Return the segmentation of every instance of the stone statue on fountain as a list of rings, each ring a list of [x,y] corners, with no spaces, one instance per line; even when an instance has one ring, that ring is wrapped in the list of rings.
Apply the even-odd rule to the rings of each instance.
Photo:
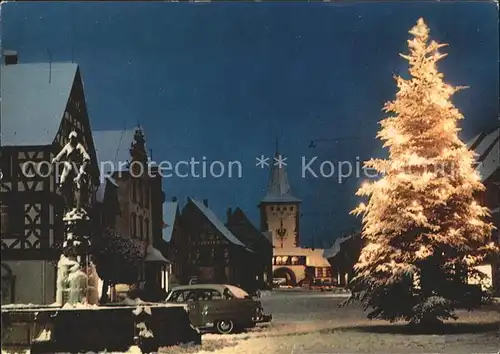
[[[83,303],[96,304],[97,300],[94,283],[95,269],[89,259],[90,247],[90,219],[86,210],[88,198],[88,184],[86,168],[90,162],[90,157],[83,146],[78,140],[77,132],[72,131],[69,135],[69,141],[51,162],[54,163],[63,163],[63,168],[58,185],[59,191],[63,197],[65,213],[63,219],[65,230],[62,254],[58,264],[56,301],[62,305]]]
[[[83,205],[86,195],[86,168],[90,161],[90,157],[83,146],[78,140],[78,134],[73,130],[69,135],[69,141],[52,161],[52,163],[59,163],[64,157],[63,166],[63,170],[59,182],[59,189],[65,199],[65,212],[84,212]]]

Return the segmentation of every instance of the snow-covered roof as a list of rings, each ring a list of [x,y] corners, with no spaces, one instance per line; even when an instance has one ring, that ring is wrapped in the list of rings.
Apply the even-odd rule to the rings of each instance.
[[[246,248],[244,244],[227,228],[213,212],[213,211],[208,208],[202,203],[194,199],[190,198],[193,203],[207,218],[221,233],[227,240],[236,245],[242,246]]]
[[[284,164],[274,163],[277,161],[273,159],[270,175],[269,181],[265,196],[261,202],[266,203],[299,203],[302,201],[291,194],[291,189]],[[279,152],[276,152],[275,159],[279,159],[281,155]]]
[[[149,244],[146,250],[146,256],[144,260],[144,261],[149,262],[153,262],[172,263],[168,260],[167,260],[159,250],[150,245]]]
[[[6,65],[0,65],[0,81],[1,115],[2,119],[0,136],[1,146],[44,146],[52,144],[58,132],[78,70],[78,65],[73,63],[33,63]]]
[[[136,128],[131,129],[115,130],[109,130],[93,131],[93,138],[101,176],[101,182],[104,182],[104,176],[113,174],[113,172],[126,171],[127,170],[127,162],[131,160],[130,153],[130,148],[133,141]]]
[[[171,240],[173,230],[178,210],[178,202],[165,202],[163,206],[163,221],[164,225],[162,233],[162,237],[165,242],[170,242]]]
[[[262,232],[262,233],[267,240],[272,244],[273,240],[272,239],[272,231],[266,231]]]
[[[475,151],[477,155],[477,164],[478,162],[477,170],[480,174],[482,181],[486,180],[493,175],[496,171],[500,169],[500,128],[498,128],[489,133],[484,133],[480,134],[470,141],[468,142],[467,146]]]
[[[337,238],[331,248],[327,249],[326,248],[323,255],[327,258],[332,258],[336,256],[340,251],[341,244],[348,240],[352,238],[353,235],[351,234],[352,235],[342,236],[338,238]]]

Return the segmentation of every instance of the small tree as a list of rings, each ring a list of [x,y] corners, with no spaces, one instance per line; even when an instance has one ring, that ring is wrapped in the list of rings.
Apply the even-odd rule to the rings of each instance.
[[[429,30],[422,18],[410,32],[414,37],[409,41],[409,55],[400,55],[409,61],[409,79],[395,77],[398,89],[395,101],[386,103],[384,110],[392,115],[382,120],[378,136],[389,150],[389,159],[372,159],[365,165],[378,171],[381,179],[363,185],[356,194],[369,198],[368,205],[362,204],[351,213],[363,216],[363,235],[365,246],[355,267],[356,275],[351,284],[352,295],[348,302],[358,300],[370,311],[368,318],[378,318],[393,321],[402,319],[414,324],[436,325],[449,318],[456,318],[454,311],[470,293],[465,283],[468,277],[482,277],[473,267],[486,259],[489,254],[498,252],[490,238],[493,226],[485,221],[488,211],[475,201],[475,193],[484,189],[478,174],[474,169],[474,155],[459,138],[457,123],[463,116],[448,99],[461,88],[444,84],[442,74],[437,71],[436,63],[446,55],[437,51],[445,45],[429,40]],[[485,294],[476,288],[476,296],[471,306],[478,304]]]
[[[93,243],[93,250],[92,254],[96,265],[96,270],[99,276],[103,281],[103,285],[100,302],[104,303],[108,301],[107,296],[107,290],[110,285],[117,284],[135,284],[137,281],[141,262],[143,261],[144,256],[138,246],[130,239],[109,231]]]

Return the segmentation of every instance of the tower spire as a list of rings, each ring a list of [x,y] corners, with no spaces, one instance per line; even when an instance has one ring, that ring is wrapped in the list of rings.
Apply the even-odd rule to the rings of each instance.
[[[292,194],[285,167],[286,163],[282,162],[287,159],[281,155],[279,151],[279,139],[276,135],[276,151],[274,160],[272,161],[270,175],[266,192],[266,195],[262,201],[263,202],[272,203],[277,202],[286,203],[284,202],[293,203],[300,203],[300,199],[296,198]]]

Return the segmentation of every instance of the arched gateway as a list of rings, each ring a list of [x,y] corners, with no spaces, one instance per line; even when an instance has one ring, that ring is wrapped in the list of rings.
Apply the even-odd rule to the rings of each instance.
[[[280,267],[282,268],[278,268],[273,271],[273,277],[274,279],[278,278],[282,278],[286,279],[286,285],[296,286],[297,285],[296,276],[294,272],[289,268],[285,267]]]

